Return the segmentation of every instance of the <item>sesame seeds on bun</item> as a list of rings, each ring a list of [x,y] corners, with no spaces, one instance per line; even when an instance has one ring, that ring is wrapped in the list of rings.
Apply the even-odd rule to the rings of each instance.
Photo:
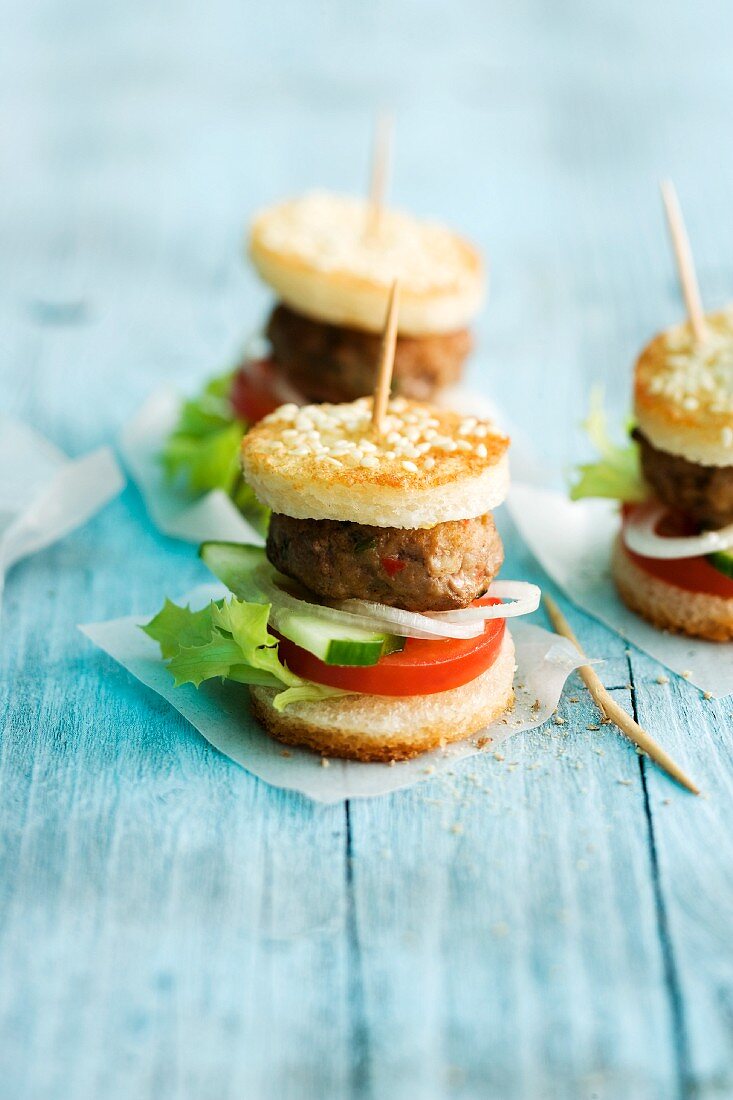
[[[300,519],[332,519],[376,526],[414,529],[487,514],[504,500],[508,489],[508,438],[500,434],[490,422],[397,397],[389,401],[382,434],[376,437],[371,430],[372,398],[362,398],[346,405],[283,406],[252,428],[242,441],[241,456],[244,475],[261,502],[276,512]]]
[[[318,321],[373,332],[382,332],[389,289],[394,279],[399,279],[401,287],[399,334],[417,336],[456,331],[464,328],[480,308],[484,292],[484,272],[480,256],[469,243],[443,226],[419,220],[401,212],[383,209],[376,232],[368,234],[369,206],[365,199],[315,192],[265,209],[252,221],[248,254],[260,275],[289,307]]]
[[[733,466],[733,305],[723,311],[707,316],[708,339],[702,344],[696,342],[688,323],[678,325],[658,335],[642,352],[636,364],[635,379],[635,413],[639,429],[656,448],[678,455],[698,464],[710,466]]]

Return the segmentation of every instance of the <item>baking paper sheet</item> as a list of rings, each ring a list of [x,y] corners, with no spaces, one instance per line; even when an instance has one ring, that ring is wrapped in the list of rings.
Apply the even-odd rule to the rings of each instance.
[[[514,712],[472,738],[413,760],[390,765],[331,760],[326,768],[317,754],[283,746],[270,739],[250,715],[248,688],[234,683],[209,682],[196,689],[191,684],[177,689],[160,658],[158,646],[138,628],[153,616],[133,616],[103,623],[83,625],[79,628],[98,646],[141,681],[171,703],[214,747],[270,785],[299,792],[317,801],[328,803],[350,798],[382,795],[410,786],[451,768],[456,761],[481,751],[476,741],[490,736],[489,749],[493,749],[510,735],[541,726],[555,710],[568,675],[580,665],[579,654],[569,642],[539,627],[524,622],[511,625],[517,653],[517,671],[515,677],[516,704]],[[227,590],[218,584],[199,587],[178,601],[199,607],[226,594]]]
[[[545,570],[575,604],[607,625],[638,647],[716,699],[733,693],[733,646],[696,640],[666,633],[655,628],[626,608],[616,593],[610,570],[611,547],[619,529],[618,507],[611,501],[593,500],[571,502],[564,493],[524,484],[513,484],[507,504],[515,523],[526,543]]]
[[[177,423],[182,399],[172,388],[155,390],[120,434],[120,448],[127,468],[142,494],[149,516],[158,529],[172,537],[197,544],[207,540],[239,541],[263,546],[264,539],[244,518],[226,493],[218,489],[202,495],[189,493],[181,484],[172,484],[165,476],[160,458],[166,439]]]
[[[0,600],[7,571],[20,559],[48,546],[88,520],[106,503],[120,493],[125,484],[124,478],[111,450],[104,447],[72,461],[48,441],[23,423],[0,415]]]

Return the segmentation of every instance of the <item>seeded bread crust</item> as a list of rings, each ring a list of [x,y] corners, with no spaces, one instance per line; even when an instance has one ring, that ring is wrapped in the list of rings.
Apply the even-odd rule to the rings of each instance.
[[[419,528],[451,520],[471,519],[491,511],[504,500],[508,489],[508,438],[497,431],[489,422],[400,398],[389,401],[383,434],[377,438],[371,431],[371,397],[342,405],[284,406],[258,423],[243,439],[241,448],[242,472],[262,503],[279,513],[301,519],[334,519],[382,527]]]
[[[696,343],[689,324],[678,325],[659,334],[642,351],[635,368],[635,416],[639,429],[656,448],[706,466],[733,466],[733,306],[706,317],[709,339],[702,345]]]
[[[484,298],[484,271],[480,255],[468,242],[441,225],[425,222],[393,210],[383,210],[376,230],[369,232],[370,209],[365,199],[315,192],[268,208],[256,216],[250,230],[249,255],[261,278],[276,291],[278,298],[298,312],[327,323],[380,333],[383,327],[390,286],[396,277],[400,280],[399,334],[416,336],[451,332],[464,328],[476,314]]]

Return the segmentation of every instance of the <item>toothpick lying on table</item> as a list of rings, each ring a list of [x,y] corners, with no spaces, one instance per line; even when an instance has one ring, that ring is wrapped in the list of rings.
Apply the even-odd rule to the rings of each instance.
[[[382,434],[383,421],[389,397],[394,364],[399,306],[399,280],[394,280],[391,287],[381,348],[380,361],[374,394],[371,427],[376,434]]]
[[[378,234],[382,215],[391,158],[393,119],[391,114],[382,112],[378,115],[373,139],[368,208],[365,234],[368,239]]]
[[[660,184],[669,229],[676,260],[681,287],[689,319],[697,343],[703,343],[709,338],[693,257],[676,190],[672,181],[664,181]]]
[[[648,733],[615,702],[594,670],[589,665],[584,665],[578,670],[594,701],[607,718],[617,726],[621,732],[640,748],[669,775],[685,788],[696,795],[700,794],[700,790],[675,762]],[[543,600],[546,609],[556,632],[571,641],[581,655],[585,655],[578,641],[554,600],[545,593]]]

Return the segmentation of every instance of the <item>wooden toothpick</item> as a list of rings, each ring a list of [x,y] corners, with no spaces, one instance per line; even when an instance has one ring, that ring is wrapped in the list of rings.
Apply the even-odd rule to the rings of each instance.
[[[700,795],[700,790],[675,762],[648,733],[617,704],[603,685],[595,671],[589,665],[584,665],[578,670],[596,704],[606,717],[618,727],[621,732],[640,748],[668,774],[681,785],[696,795]],[[545,593],[543,600],[546,609],[556,632],[571,641],[581,655],[585,655],[578,641],[554,600]]]
[[[669,229],[677,264],[679,278],[686,308],[695,339],[699,343],[703,343],[709,338],[691,249],[675,186],[668,179],[660,184]]]
[[[368,238],[378,235],[383,211],[390,165],[393,129],[393,116],[382,111],[378,116],[375,127],[372,148],[369,195],[366,228],[366,234]]]
[[[390,392],[394,363],[397,334],[397,328],[399,305],[399,280],[394,280],[391,287],[382,341],[379,366],[373,401],[372,422],[372,430],[377,434],[381,434],[385,414]]]

